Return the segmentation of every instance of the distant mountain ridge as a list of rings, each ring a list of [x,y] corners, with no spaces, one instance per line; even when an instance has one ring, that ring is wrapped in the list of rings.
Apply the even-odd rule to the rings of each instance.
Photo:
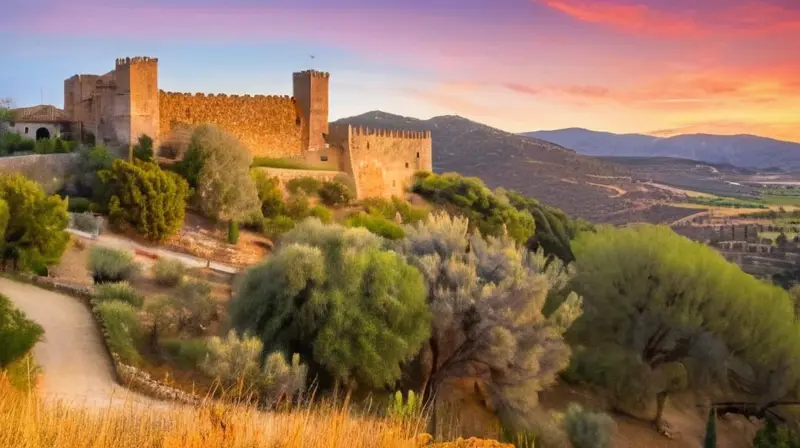
[[[630,208],[631,202],[640,198],[639,187],[630,184],[630,173],[627,167],[583,155],[555,143],[507,132],[457,116],[440,116],[425,120],[401,116],[379,111],[372,111],[360,115],[338,120],[336,124],[348,124],[387,129],[430,130],[432,135],[433,155],[433,168],[435,172],[457,172],[463,175],[480,177],[488,186],[513,189],[533,197],[546,204],[558,207],[572,215],[594,220],[602,220],[606,217]],[[614,179],[623,189],[617,190],[604,186],[608,179]]]
[[[593,156],[638,157],[671,157],[688,159],[717,164],[727,164],[743,168],[760,169],[800,170],[800,143],[789,142],[751,135],[730,135],[688,134],[669,137],[661,137],[639,134],[619,134],[595,131],[579,128],[569,128],[560,130],[527,132],[520,135],[551,142],[574,150],[581,154]]]

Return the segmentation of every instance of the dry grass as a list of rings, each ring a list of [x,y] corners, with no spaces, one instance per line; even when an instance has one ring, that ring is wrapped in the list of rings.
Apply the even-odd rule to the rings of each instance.
[[[345,447],[349,448],[416,447],[415,439],[424,425],[422,421],[404,425],[387,420],[358,416],[341,406],[319,405],[298,410],[266,414],[247,407],[202,406],[197,408],[153,409],[138,407],[134,405],[100,409],[87,409],[43,402],[34,395],[19,392],[6,383],[0,384],[0,447],[29,448],[91,447],[96,448],[150,448],[253,447],[288,448]]]

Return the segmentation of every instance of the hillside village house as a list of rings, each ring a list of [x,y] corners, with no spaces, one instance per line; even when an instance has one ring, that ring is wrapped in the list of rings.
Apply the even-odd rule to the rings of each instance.
[[[11,130],[26,138],[38,140],[51,138],[62,137],[70,132],[71,122],[63,110],[51,105],[40,105],[36,106],[12,109],[12,121],[9,125]]]

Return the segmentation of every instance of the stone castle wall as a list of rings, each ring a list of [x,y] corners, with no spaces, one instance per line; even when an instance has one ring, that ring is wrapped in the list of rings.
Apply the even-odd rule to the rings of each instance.
[[[17,156],[0,157],[0,173],[20,173],[42,185],[46,193],[51,194],[57,192],[66,185],[77,164],[79,154],[74,153],[66,154],[40,154]]]
[[[414,173],[418,171],[432,171],[431,132],[402,131],[360,128],[349,126],[348,133],[349,137],[345,150],[347,161],[344,169],[353,175],[359,198],[403,196],[412,181]],[[342,130],[335,130],[336,135]]]
[[[176,124],[187,124],[191,125],[212,124],[236,137],[256,157],[296,157],[302,154],[302,118],[295,102],[288,96],[213,95],[176,93],[160,91],[159,96],[159,131],[162,140],[167,139]]]
[[[311,170],[283,169],[279,168],[261,167],[257,169],[263,172],[269,177],[276,177],[280,183],[281,188],[285,193],[286,189],[286,184],[293,179],[305,177],[310,177],[319,180],[323,182],[328,181],[332,181],[338,177],[344,175],[344,172],[332,170],[331,171]]]

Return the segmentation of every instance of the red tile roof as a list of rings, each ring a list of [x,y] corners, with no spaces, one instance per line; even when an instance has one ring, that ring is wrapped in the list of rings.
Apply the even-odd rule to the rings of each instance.
[[[35,122],[39,123],[50,122],[61,122],[70,121],[63,110],[51,105],[40,105],[30,107],[14,109],[11,111],[15,122]]]

